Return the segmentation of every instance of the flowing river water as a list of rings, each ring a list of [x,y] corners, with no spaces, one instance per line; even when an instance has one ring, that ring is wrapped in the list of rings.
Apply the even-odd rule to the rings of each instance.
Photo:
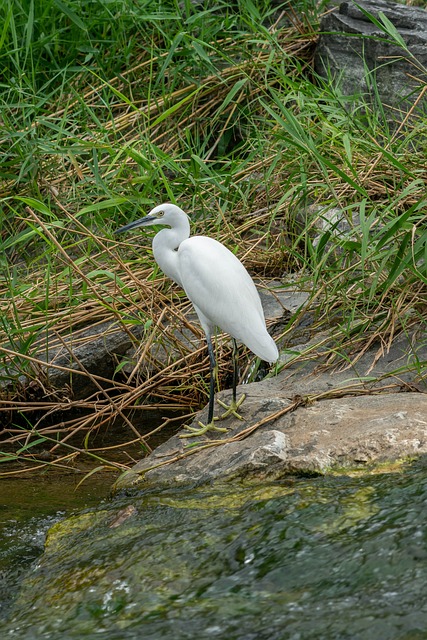
[[[132,495],[106,499],[106,482],[83,485],[77,493],[59,479],[54,486],[21,484],[27,500],[16,497],[22,507],[7,504],[2,517],[0,551],[1,589],[0,638],[26,639],[105,638],[109,640],[143,639],[306,640],[423,640],[427,637],[427,462],[419,461],[396,473],[379,473],[374,475],[289,478],[279,482],[224,482],[202,487],[143,488]],[[50,532],[44,553],[45,532],[56,522]],[[87,508],[69,519],[66,515]]]

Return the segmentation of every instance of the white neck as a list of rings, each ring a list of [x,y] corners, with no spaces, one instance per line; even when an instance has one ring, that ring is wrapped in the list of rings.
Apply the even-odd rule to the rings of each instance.
[[[187,239],[190,235],[190,224],[187,216],[183,216],[173,228],[165,228],[158,232],[153,239],[152,245],[154,257],[156,261],[164,273],[175,282],[182,286],[178,263],[177,249],[183,240]]]

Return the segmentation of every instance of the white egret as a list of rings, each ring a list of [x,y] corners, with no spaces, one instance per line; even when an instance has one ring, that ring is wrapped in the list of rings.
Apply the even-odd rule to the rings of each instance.
[[[268,362],[273,363],[278,359],[278,350],[274,341],[267,331],[264,315],[259,295],[252,279],[239,259],[223,245],[214,239],[206,236],[190,236],[190,224],[187,214],[176,205],[165,203],[153,208],[147,216],[130,223],[116,230],[116,234],[143,226],[164,225],[169,228],[162,229],[153,237],[152,246],[155,260],[164,273],[183,288],[194,307],[206,336],[210,362],[210,391],[207,424],[198,423],[200,428],[185,427],[191,432],[180,437],[199,436],[209,430],[227,431],[214,425],[214,400],[216,364],[212,340],[216,326],[233,337],[233,390],[232,401],[229,407],[218,401],[227,410],[220,418],[233,414],[241,419],[237,411],[244,399],[244,394],[237,402],[236,395],[237,373],[237,340],[245,344],[255,355]]]

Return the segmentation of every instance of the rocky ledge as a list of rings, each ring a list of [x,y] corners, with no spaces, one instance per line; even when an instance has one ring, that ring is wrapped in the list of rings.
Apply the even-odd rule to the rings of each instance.
[[[176,435],[160,446],[119,479],[116,488],[127,488],[143,482],[151,484],[192,483],[206,483],[218,478],[229,479],[248,475],[276,479],[291,473],[306,474],[322,474],[335,470],[346,470],[411,458],[427,452],[427,399],[424,372],[427,355],[427,334],[420,328],[409,335],[403,335],[395,341],[389,351],[379,356],[377,347],[368,351],[350,368],[333,372],[322,372],[321,358],[287,366],[278,376],[240,387],[239,392],[247,394],[242,408],[242,422],[233,417],[220,423],[228,428],[227,433],[183,440]],[[219,397],[227,401],[231,392],[221,392]],[[204,421],[206,410],[196,418]]]

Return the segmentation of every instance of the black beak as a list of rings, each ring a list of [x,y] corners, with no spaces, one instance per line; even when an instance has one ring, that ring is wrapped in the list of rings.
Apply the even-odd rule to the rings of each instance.
[[[129,223],[119,228],[114,231],[114,235],[116,235],[137,228],[155,220],[157,219],[155,218],[157,217],[148,215],[135,221]]]

